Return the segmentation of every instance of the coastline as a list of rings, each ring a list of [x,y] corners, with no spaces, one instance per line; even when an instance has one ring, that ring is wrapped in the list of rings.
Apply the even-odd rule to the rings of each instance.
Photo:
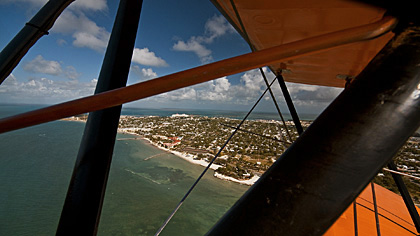
[[[205,167],[206,167],[210,164],[209,163],[203,160],[195,160],[196,156],[195,155],[184,152],[174,151],[158,145],[147,138],[143,137],[140,135],[136,133],[130,132],[126,130],[121,129],[117,129],[119,133],[129,134],[138,137],[142,140],[146,141],[151,145],[159,149],[170,153],[191,163]],[[252,186],[259,178],[258,176],[254,176],[250,179],[248,180],[242,180],[238,179],[215,172],[214,172],[213,176],[217,178],[222,180],[229,181],[241,184]],[[213,164],[209,167],[209,168],[215,171],[216,170],[220,167],[222,167],[221,165]]]
[[[117,132],[123,134],[127,134],[132,135],[140,139],[145,141],[154,147],[164,151],[172,154],[189,162],[189,163],[206,167],[210,164],[203,160],[197,160],[197,156],[189,153],[176,151],[160,146],[156,143],[152,142],[151,140],[140,135],[134,132],[132,132],[133,128],[118,128]],[[213,170],[214,172],[213,176],[217,178],[222,180],[234,182],[240,184],[252,186],[260,178],[257,176],[253,176],[251,179],[245,180],[236,179],[232,177],[228,176],[215,172],[218,168],[222,167],[221,165],[213,164],[209,168]],[[77,117],[70,117],[61,120],[67,121],[71,121],[82,122],[86,123],[86,121]]]

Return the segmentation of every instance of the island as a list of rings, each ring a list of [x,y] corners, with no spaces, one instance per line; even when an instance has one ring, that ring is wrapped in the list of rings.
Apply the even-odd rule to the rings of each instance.
[[[149,142],[159,148],[172,153],[192,163],[207,166],[224,145],[240,122],[240,120],[223,117],[214,117],[180,114],[175,114],[166,117],[156,116],[121,116],[118,131],[135,135]],[[244,184],[251,185],[273,164],[298,136],[297,132],[292,121],[286,121],[286,128],[279,120],[246,120],[218,156],[211,167],[215,172],[215,177]],[[420,192],[416,189],[420,189],[420,134],[411,137],[401,149],[394,160],[397,165],[398,170],[416,178],[403,177],[411,192],[416,203],[420,203]],[[383,169],[373,181],[393,191],[398,192],[390,173]],[[86,115],[68,118],[68,120],[86,121]],[[310,126],[311,121],[301,121],[304,129]]]

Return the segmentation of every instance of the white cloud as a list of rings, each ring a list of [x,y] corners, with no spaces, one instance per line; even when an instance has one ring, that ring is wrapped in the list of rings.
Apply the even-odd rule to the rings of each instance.
[[[85,16],[84,12],[97,11],[106,11],[108,8],[106,0],[77,0],[72,3],[63,11],[54,24],[54,25],[50,31],[53,33],[60,33],[73,36],[73,46],[78,47],[84,47],[92,49],[99,52],[103,52],[107,45],[110,35],[110,33],[103,27],[98,26],[94,21]],[[47,3],[49,0],[0,0],[0,4],[24,4],[25,7],[29,9],[38,9]],[[60,45],[66,44],[65,40],[61,39],[56,42]]]
[[[152,79],[158,77],[157,73],[152,70],[154,69],[148,68],[141,68],[137,65],[133,65],[135,66],[131,66],[130,70],[136,74],[139,77],[140,81],[143,81]]]
[[[24,70],[29,72],[47,74],[57,76],[63,76],[71,80],[74,80],[80,77],[81,74],[72,66],[67,66],[63,70],[61,63],[56,61],[51,61],[44,59],[42,55],[37,55],[34,59],[24,65],[23,68]]]
[[[106,10],[108,9],[106,0],[77,0],[70,4],[69,9],[76,10],[80,10],[101,11]],[[39,7],[44,5],[49,1],[47,0],[1,0],[0,3],[10,4],[11,3],[22,3],[29,4],[29,6],[34,6]]]
[[[17,84],[17,80],[15,76],[12,74],[10,74],[3,82],[1,87],[0,85],[0,92],[2,92],[1,88],[2,89],[3,89],[5,85],[6,86],[12,86]]]
[[[339,88],[320,86],[291,83],[286,83],[290,94],[295,105],[302,107],[308,107],[312,106],[317,107],[325,107],[340,94],[343,89]],[[249,104],[256,100],[264,91],[266,88],[266,84],[258,68],[247,72],[242,75],[240,81],[241,83],[237,85],[230,91],[237,100],[235,101],[239,104]],[[277,81],[270,87],[276,97],[276,101],[281,104],[286,104],[283,98],[283,94]],[[274,75],[264,66],[263,70],[267,78],[268,82],[270,82],[274,79]],[[273,101],[268,92],[263,99]]]
[[[97,80],[93,79],[89,82],[81,82],[77,80],[61,81],[58,82],[44,77],[31,79],[25,82],[19,82],[13,74],[11,74],[0,87],[0,100],[9,102],[32,103],[56,103],[91,95],[93,94],[96,86]],[[25,94],[24,98],[21,94]]]
[[[197,38],[193,37],[187,42],[181,41],[181,40],[174,44],[173,47],[174,50],[179,51],[193,52],[199,57],[201,62],[203,63],[207,63],[209,62],[213,59],[211,55],[212,51],[208,49],[197,40]]]
[[[69,8],[72,9],[90,10],[95,11],[101,11],[106,10],[108,9],[106,0],[77,0],[71,4]]]
[[[41,55],[37,55],[33,60],[28,63],[23,67],[25,71],[48,74],[53,75],[58,75],[62,73],[63,72],[60,63],[56,61],[51,61],[45,60]]]
[[[82,13],[75,13],[71,11],[66,11],[58,18],[51,31],[55,33],[61,33],[67,35],[72,35],[73,39],[73,46],[78,47],[84,47],[92,49],[99,52],[103,52],[107,45],[110,37],[110,33],[103,27],[98,26],[95,22],[91,20]]]
[[[149,101],[157,102],[160,104],[169,104],[180,101],[201,107],[206,104],[210,104],[214,107],[232,107],[236,106],[242,108],[251,107],[266,89],[266,85],[258,68],[244,73],[240,76],[239,83],[234,84],[225,77],[210,81],[201,84],[167,93],[150,98]],[[310,112],[319,112],[332,102],[343,89],[336,88],[308,85],[291,83],[287,83],[288,88],[295,104],[298,110]],[[281,106],[283,111],[287,111],[284,99],[278,82],[274,82],[271,88],[276,98],[277,103]],[[266,110],[274,111],[273,102],[269,93],[267,93],[259,106]],[[274,79],[274,75],[267,72],[268,68],[263,68],[269,83]]]
[[[140,49],[139,48],[135,48],[133,52],[132,61],[139,64],[149,66],[163,67],[168,66],[168,65],[165,60],[155,55],[155,53],[150,51],[148,48],[144,48]]]
[[[254,70],[251,70],[244,73],[240,76],[239,83],[234,85],[229,86],[229,89],[225,93],[228,97],[232,104],[248,105],[252,105],[252,103],[256,101],[266,88],[266,85],[260,72],[258,68]],[[270,83],[274,77],[271,73],[265,73],[268,80]],[[272,91],[276,92],[275,86],[272,86]],[[267,68],[263,68],[263,72],[267,72]],[[265,100],[270,99],[266,94]]]
[[[230,83],[226,77],[224,77],[219,79],[218,79],[213,82],[215,83],[214,88],[215,92],[224,92],[229,90],[231,84]]]
[[[36,6],[41,6],[45,4],[48,0],[1,0],[0,3],[4,4],[17,3],[24,3]]]
[[[63,39],[59,39],[56,41],[58,45],[63,46],[67,44],[67,41]]]
[[[78,15],[77,15],[71,11],[64,11],[57,20],[51,30],[54,33],[56,33],[71,34],[79,30],[84,31],[88,31],[92,29],[98,28],[98,27],[95,22],[87,18],[84,14]]]
[[[73,41],[73,45],[77,47],[84,47],[92,49],[99,52],[103,52],[107,45],[109,37],[109,35],[106,31],[102,31],[95,34],[91,32],[77,32],[73,34],[73,36],[75,40]]]
[[[317,86],[301,84],[293,83],[287,83],[287,86],[290,93],[295,104],[299,106],[310,106],[315,104],[325,106],[327,105],[339,95],[343,90],[342,88],[338,88],[321,86]]]
[[[213,59],[211,55],[212,51],[203,44],[211,44],[217,38],[222,36],[226,34],[235,32],[232,26],[226,21],[224,17],[220,15],[221,16],[213,16],[212,18],[208,19],[204,27],[205,29],[204,35],[198,36],[193,36],[186,42],[182,40],[178,40],[173,46],[173,50],[179,51],[194,52],[199,58],[202,63],[207,63],[212,61]]]
[[[109,39],[110,33],[103,27],[98,26],[96,23],[84,15],[83,11],[103,11],[108,9],[106,0],[88,0],[78,1],[80,0],[74,2],[66,9],[62,13],[58,18],[50,31],[53,33],[61,33],[67,35],[72,35],[73,39],[73,45],[76,47],[84,47],[92,49],[99,52],[103,52],[107,45]],[[9,3],[25,3],[30,7],[37,6],[35,7],[40,7],[46,3],[46,0],[5,0]],[[63,45],[67,43],[63,38],[57,41],[58,45]]]
[[[157,96],[156,95],[157,101],[159,101],[164,102],[169,100],[170,101],[192,100],[195,101],[197,98],[197,93],[195,89],[191,87],[189,88],[184,88],[170,92],[161,94]]]
[[[265,89],[265,83],[261,74],[259,70],[252,70],[245,73],[241,76],[241,82],[243,82],[246,90],[250,94],[252,94],[259,93]],[[264,69],[264,72],[266,72],[266,69]]]
[[[205,25],[205,35],[204,39],[206,43],[212,43],[215,38],[225,35],[227,33],[233,33],[235,32],[234,28],[230,25],[222,15],[218,15],[220,16],[214,16],[207,21]]]
[[[255,92],[250,90],[251,84],[256,81],[260,83],[263,79],[256,77],[258,71],[254,70],[246,73],[242,76],[241,83],[233,86],[226,76],[224,77],[189,87],[158,95],[150,99],[156,102],[163,103],[170,101],[194,101],[202,103],[211,102],[211,103],[232,104],[247,104],[251,101],[255,100],[255,96],[259,96],[260,87],[254,88]]]
[[[65,76],[69,79],[73,80],[77,79],[82,75],[72,66],[67,66],[64,72]]]
[[[232,95],[230,92],[231,84],[226,77],[224,77],[205,83],[203,87],[202,85],[200,90],[197,90],[198,98],[198,100],[203,101],[210,101],[227,102],[233,99]],[[197,88],[199,87],[198,85]]]
[[[157,73],[155,72],[150,68],[144,69],[146,68],[142,68],[141,71],[143,76],[150,79],[155,78],[157,77]]]
[[[155,96],[152,100],[159,102],[164,103],[168,101],[184,101],[188,100],[191,101],[204,102],[208,101],[213,102],[226,102],[232,100],[232,97],[230,93],[231,84],[226,77],[224,77],[215,80],[196,85],[191,87],[185,88]]]

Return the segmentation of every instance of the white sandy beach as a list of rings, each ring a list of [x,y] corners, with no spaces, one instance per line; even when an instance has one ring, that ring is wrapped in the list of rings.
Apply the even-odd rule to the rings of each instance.
[[[146,138],[142,137],[143,140],[147,140],[150,144],[160,149],[173,154],[191,163],[199,165],[206,167],[210,164],[209,163],[203,160],[195,160],[196,156],[194,155],[183,152],[176,151],[165,148],[157,144]],[[211,169],[215,170],[222,166],[214,164],[210,166],[210,170]]]
[[[196,156],[188,153],[171,150],[160,146],[150,140],[146,138],[142,137],[143,140],[147,140],[150,144],[160,149],[171,153],[191,163],[203,166],[204,167],[208,167],[209,163],[203,160],[195,160]],[[260,178],[257,176],[253,176],[251,179],[247,180],[241,180],[215,172],[214,177],[224,180],[235,182],[240,184],[249,185],[253,185]],[[213,164],[210,167],[210,169],[216,170],[220,167],[222,167],[221,165]],[[139,136],[138,134],[129,133],[131,134]]]
[[[160,149],[173,154],[176,156],[181,158],[193,164],[200,165],[206,168],[209,164],[207,161],[203,160],[195,160],[196,156],[188,153],[171,150],[158,145],[147,138],[145,138],[135,133],[129,131],[125,129],[124,130],[120,129],[119,130],[120,133],[125,133],[141,137],[142,139],[147,141],[152,145]],[[240,184],[249,185],[253,185],[257,180],[258,182],[259,177],[254,175],[251,179],[247,180],[241,180],[215,172],[214,177],[224,180],[235,182]],[[210,169],[216,170],[220,167],[222,167],[221,165],[213,164],[210,167]]]
[[[230,181],[246,185],[252,185],[257,181],[259,180],[259,177],[255,175],[250,179],[248,180],[240,180],[227,176],[215,172],[214,175],[214,177],[221,179]]]
[[[183,159],[193,164],[200,165],[206,167],[210,164],[206,161],[204,160],[196,160],[197,156],[185,152],[181,152],[173,150],[168,149],[164,147],[160,146],[156,143],[152,142],[151,140],[140,135],[134,132],[136,128],[118,128],[118,132],[133,135],[139,137],[139,138],[149,142],[149,143],[155,147],[170,153],[174,154],[174,155]],[[251,179],[247,180],[242,180],[236,179],[232,177],[226,176],[215,172],[214,177],[224,180],[235,182],[241,184],[248,185],[252,185],[260,178],[257,176],[253,176]],[[66,120],[85,122],[84,120],[81,120],[76,117],[66,118]],[[210,165],[210,169],[215,170],[223,166],[215,164]]]

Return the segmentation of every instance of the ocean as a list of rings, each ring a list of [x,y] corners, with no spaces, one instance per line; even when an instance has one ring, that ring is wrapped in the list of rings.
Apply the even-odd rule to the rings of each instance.
[[[56,230],[84,128],[84,123],[67,121],[57,121],[19,130],[0,135],[0,235],[54,235]],[[194,165],[178,157],[156,148],[142,140],[127,140],[131,135],[118,133],[116,144],[99,227],[98,235],[153,235],[203,170],[201,166]],[[161,235],[204,235],[249,187],[221,180],[213,177],[213,171],[209,171],[189,197]],[[235,112],[202,110],[146,109],[123,108],[122,114],[139,116],[150,115],[168,116],[175,113],[214,116],[222,116],[234,118],[242,115]],[[0,118],[41,107],[26,105],[0,105]],[[273,114],[256,113],[252,119],[275,119]]]

